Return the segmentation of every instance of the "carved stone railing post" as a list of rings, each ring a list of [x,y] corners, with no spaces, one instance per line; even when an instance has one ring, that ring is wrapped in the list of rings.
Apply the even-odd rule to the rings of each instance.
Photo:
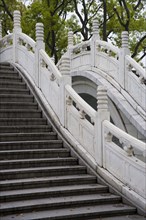
[[[2,38],[2,30],[1,19],[0,22],[0,41]]]
[[[63,76],[71,75],[70,74],[70,60],[68,56],[66,55],[68,54],[65,54],[62,56],[61,65],[60,71]]]
[[[36,42],[35,57],[35,82],[38,87],[40,87],[40,63],[39,52],[41,49],[45,50],[44,37],[44,27],[42,23],[37,23],[36,26]]]
[[[96,65],[96,40],[100,39],[99,34],[99,30],[98,23],[97,19],[94,19],[93,22],[93,35],[91,41],[91,64],[94,68]]]
[[[17,35],[22,32],[21,25],[21,18],[20,11],[16,10],[15,12],[14,10],[14,21],[13,36],[13,62],[17,62],[18,60],[18,56],[17,58],[18,54],[17,50],[18,44],[18,37]]]
[[[70,49],[73,45],[73,33],[74,32],[70,31],[68,33],[68,49]]]
[[[125,56],[130,54],[130,51],[128,47],[129,43],[128,45],[129,36],[128,38],[128,33],[127,31],[123,31],[122,34],[122,48],[120,49],[119,64],[119,83],[125,90],[127,87],[127,75],[125,60]]]
[[[73,33],[74,32],[70,31],[68,33],[68,46],[67,53],[68,55],[67,56],[69,57],[70,63],[70,68],[72,64],[72,62],[71,64],[72,60],[71,58],[72,54],[73,42]]]
[[[60,119],[61,123],[65,128],[66,126],[66,122],[67,124],[66,117],[66,96],[65,87],[67,84],[71,85],[70,67],[70,60],[68,56],[68,53],[65,53],[62,58],[61,63],[60,71],[62,75],[60,83],[61,92],[60,93]]]
[[[95,131],[95,156],[97,164],[102,167],[103,165],[103,138],[104,136],[103,131],[103,127],[102,125],[104,120],[110,120],[110,114],[108,110],[108,102],[107,91],[104,87],[100,85],[97,89],[97,112],[96,116]]]

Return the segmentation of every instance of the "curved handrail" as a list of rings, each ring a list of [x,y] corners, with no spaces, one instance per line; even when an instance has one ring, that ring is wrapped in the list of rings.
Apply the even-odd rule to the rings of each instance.
[[[12,45],[13,43],[13,34],[11,34],[4,36],[0,41],[0,48],[4,48],[8,45]]]
[[[135,71],[135,75],[136,75],[146,80],[146,73],[142,67],[143,66],[141,66],[132,58],[128,55],[126,55],[125,59],[126,57],[126,62],[129,64],[131,69],[134,68],[136,72]]]
[[[110,122],[106,120],[103,123],[103,125],[105,129],[106,133],[110,133],[110,135],[112,135],[119,139],[119,142],[125,146],[133,147],[133,149],[137,150],[142,152],[143,156],[146,157],[146,144],[143,142],[128,134],[124,131],[114,125]],[[124,150],[126,150],[125,148]]]
[[[118,59],[120,51],[118,47],[115,46],[108,42],[99,40],[96,40],[96,44],[97,50],[102,51],[102,50],[110,55],[112,55],[112,51],[117,57]]]
[[[17,34],[19,45],[25,45],[23,46],[27,45],[27,49],[31,50],[32,52],[36,52],[35,51],[36,42],[31,38],[27,35],[23,33],[19,33]]]
[[[92,41],[89,40],[87,41],[85,41],[78,44],[72,47],[71,50],[74,54],[77,54],[83,51],[89,50],[91,48],[87,48],[90,46],[90,42]]]
[[[59,80],[62,76],[61,74],[51,59],[52,58],[49,58],[48,54],[42,49],[40,50],[40,54],[42,61],[42,65],[46,65],[44,66],[49,69],[49,70],[55,77],[55,78]]]
[[[94,121],[95,121],[96,113],[96,111],[87,103],[80,97],[70,85],[66,85],[65,88],[69,95],[69,99],[70,97],[72,101],[73,100],[77,105],[78,108],[79,106],[79,109],[83,110],[85,113],[86,114]]]

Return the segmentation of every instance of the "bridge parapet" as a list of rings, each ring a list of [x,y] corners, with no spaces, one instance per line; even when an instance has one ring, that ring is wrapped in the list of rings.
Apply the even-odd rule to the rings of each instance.
[[[70,72],[79,71],[83,71],[90,70],[94,72],[94,68],[100,71],[104,78],[106,77],[108,81],[113,80],[132,97],[143,110],[146,111],[146,74],[141,65],[131,58],[130,53],[128,46],[128,34],[126,31],[122,32],[122,47],[118,48],[111,44],[111,43],[100,40],[99,38],[98,29],[97,31],[98,26],[94,20],[93,25],[93,35],[91,39],[74,46],[68,47],[68,53],[70,60]]]

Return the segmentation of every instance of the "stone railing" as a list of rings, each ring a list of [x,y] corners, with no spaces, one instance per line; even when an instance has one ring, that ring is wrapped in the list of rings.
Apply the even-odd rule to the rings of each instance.
[[[75,51],[77,57],[81,53],[90,53],[94,41],[91,43],[81,44],[73,49],[72,39],[70,35],[68,51],[62,58],[58,70],[51,58],[49,58],[44,49],[44,42],[43,25],[40,23],[36,24],[36,42],[24,34],[22,33],[20,25],[20,15],[19,11],[14,11],[14,25],[13,34],[0,39],[0,52],[1,62],[9,62],[20,68],[34,86],[43,101],[45,98],[46,107],[53,114],[54,120],[60,130],[68,141],[71,142],[74,148],[88,163],[93,164],[94,169],[113,186],[118,182],[118,185],[121,184],[120,189],[121,193],[123,194],[132,201],[140,208],[144,210],[146,205],[145,198],[145,191],[144,187],[146,171],[145,168],[145,163],[134,156],[134,151],[141,151],[144,157],[146,156],[146,145],[128,135],[113,125],[109,122],[110,116],[108,109],[108,103],[107,92],[103,86],[98,86],[97,93],[97,111],[91,108],[73,89],[71,85],[70,66],[70,60],[69,58],[71,51]],[[118,60],[118,52],[112,47],[108,47],[108,54],[112,52],[111,59]],[[119,146],[112,142],[112,136],[115,136],[119,141],[122,144]],[[105,52],[107,44],[103,44],[101,53]],[[94,36],[98,36],[94,26]]]
[[[128,32],[124,31],[122,34],[122,47],[118,48],[112,45],[111,43],[103,41],[99,39],[98,28],[96,21],[93,21],[93,35],[90,41],[86,41],[74,46],[73,45],[73,33],[69,31],[68,42],[68,52],[70,59],[70,69],[72,73],[76,71],[81,72],[85,72],[86,70],[90,70],[97,73],[97,72],[111,82],[111,81],[115,80],[115,83],[118,83],[121,89],[124,89],[137,103],[145,112],[146,110],[146,74],[143,68],[135,60],[130,57],[130,52],[128,46]],[[135,92],[140,91],[142,92]],[[72,38],[71,36],[72,33]]]

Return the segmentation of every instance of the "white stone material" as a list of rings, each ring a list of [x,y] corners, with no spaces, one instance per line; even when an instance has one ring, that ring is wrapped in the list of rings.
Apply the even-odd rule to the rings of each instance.
[[[14,30],[13,28],[14,32],[18,32],[17,33],[22,31],[21,26],[21,18],[20,11],[16,10],[14,12]]]
[[[68,33],[68,49],[73,46],[73,33],[74,32],[70,31]]]
[[[70,77],[70,60],[68,56],[67,55],[69,54],[65,54],[62,58],[61,62],[60,71],[62,75],[69,75]]]
[[[44,27],[42,23],[37,23],[36,26],[36,40],[37,48],[40,49],[45,49],[44,38]]]
[[[99,32],[99,27],[98,22],[96,18],[94,18],[93,23],[93,35],[94,39],[98,40],[97,39],[99,40],[100,39]]]
[[[20,16],[20,12],[14,11],[14,27],[13,34],[5,37],[0,40],[0,54],[2,62],[10,61],[23,70],[26,76],[31,82],[45,104],[51,113],[54,122],[66,138],[70,140],[76,151],[81,154],[83,158],[87,160],[97,172],[101,172],[106,180],[112,183],[112,177],[117,186],[124,191],[121,185],[127,185],[130,190],[129,194],[125,189],[125,194],[138,206],[143,209],[145,208],[146,190],[145,191],[146,174],[145,163],[134,156],[133,150],[139,150],[144,157],[146,154],[146,144],[127,134],[109,122],[110,117],[108,109],[108,104],[106,88],[110,84],[108,93],[112,95],[117,92],[115,103],[119,108],[127,104],[125,98],[121,95],[122,87],[124,91],[128,91],[129,95],[132,99],[134,95],[132,86],[137,84],[138,86],[136,91],[140,91],[136,99],[140,99],[139,106],[145,113],[145,106],[141,103],[145,101],[143,91],[145,92],[145,84],[141,77],[145,77],[141,68],[132,60],[127,57],[127,39],[125,36],[123,42],[122,54],[113,46],[108,43],[104,43],[98,39],[97,43],[98,49],[95,47],[95,41],[88,41],[71,48],[72,53],[67,53],[62,60],[62,73],[58,70],[53,61],[49,58],[44,49],[43,24],[36,24],[36,42],[22,32],[21,34]],[[97,112],[82,99],[74,90],[71,85],[70,71],[89,70],[93,74],[90,79],[95,79],[95,74],[99,74],[99,80],[105,87],[99,86],[97,92],[97,99],[98,101]],[[108,69],[104,72],[99,68],[102,62],[110,67],[114,69],[112,73],[108,75]],[[138,71],[141,78],[138,81],[136,77],[132,75],[131,65]],[[125,79],[131,75],[133,78],[132,85],[125,87]],[[112,139],[113,135],[117,137],[121,143],[123,148],[113,143]],[[132,115],[132,120],[144,122],[137,113]],[[124,73],[123,81],[121,81],[122,77],[116,77],[123,73],[118,69],[122,63],[124,66]],[[99,59],[100,65],[96,67],[95,62],[90,62],[94,56],[94,61],[97,55]],[[125,59],[129,67],[126,70],[125,63]],[[71,61],[71,67],[69,67],[69,61]],[[117,69],[112,66],[113,62]],[[122,62],[119,60],[122,55]]]

